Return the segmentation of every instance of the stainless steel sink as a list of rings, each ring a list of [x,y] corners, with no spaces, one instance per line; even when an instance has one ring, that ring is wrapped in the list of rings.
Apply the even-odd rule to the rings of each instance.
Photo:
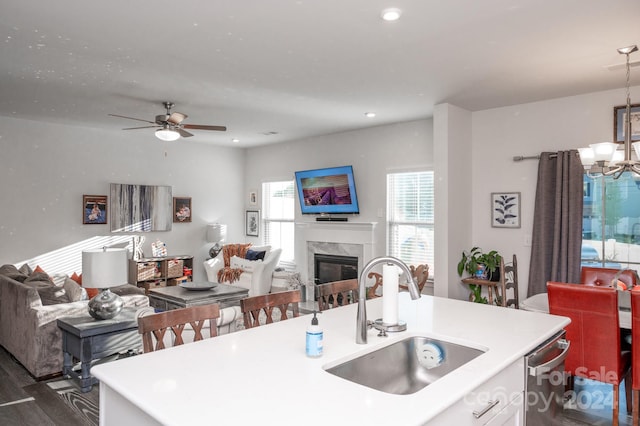
[[[402,395],[411,394],[418,391],[485,352],[486,351],[426,337],[410,337],[338,365],[326,369],[327,372],[347,380],[387,393]]]

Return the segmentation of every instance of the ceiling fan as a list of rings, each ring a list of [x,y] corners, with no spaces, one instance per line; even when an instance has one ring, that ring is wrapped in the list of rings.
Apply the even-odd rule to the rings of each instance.
[[[130,130],[148,128],[158,128],[155,133],[159,139],[167,141],[172,141],[177,139],[181,136],[186,138],[194,135],[184,129],[208,130],[217,131],[227,131],[225,126],[186,124],[181,123],[189,116],[179,112],[171,112],[171,108],[175,105],[171,102],[162,102],[166,110],[166,114],[156,115],[155,121],[153,121],[114,114],[107,114],[110,116],[145,122],[153,125],[147,126],[125,128],[122,130]]]

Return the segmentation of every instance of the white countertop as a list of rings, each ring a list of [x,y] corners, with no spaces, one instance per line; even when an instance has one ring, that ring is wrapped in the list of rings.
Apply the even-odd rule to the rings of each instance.
[[[378,337],[376,330],[369,330],[367,346],[355,344],[356,304],[327,311],[317,317],[324,331],[324,357],[313,359],[305,356],[305,331],[312,317],[306,316],[96,366],[90,371],[103,383],[164,425],[226,424],[266,424],[299,422],[306,425],[321,425],[337,420],[372,425],[417,425],[426,422],[544,341],[567,324],[568,318],[427,296],[411,301],[407,293],[400,293],[400,316],[409,325],[406,332],[389,334],[387,338]],[[392,395],[355,384],[325,372],[323,367],[337,364],[412,335],[433,337],[486,350],[483,354],[437,381],[412,395]],[[382,317],[382,298],[367,301],[368,320]]]

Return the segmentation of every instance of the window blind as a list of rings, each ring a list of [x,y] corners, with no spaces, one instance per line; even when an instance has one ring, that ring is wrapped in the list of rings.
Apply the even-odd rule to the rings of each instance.
[[[433,171],[419,171],[421,172],[395,173],[387,174],[387,231],[388,251],[389,255],[399,258],[409,265],[428,264],[430,269],[430,276],[433,277],[434,269],[434,202]]]
[[[264,237],[264,243],[272,246],[272,248],[282,248],[281,262],[293,262],[294,258],[294,229],[295,203],[294,180],[289,181],[269,182],[262,183],[262,217]]]

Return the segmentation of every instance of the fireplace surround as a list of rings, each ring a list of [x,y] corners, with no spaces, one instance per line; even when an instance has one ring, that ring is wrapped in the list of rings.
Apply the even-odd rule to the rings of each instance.
[[[295,222],[296,244],[296,259],[301,276],[304,282],[312,284],[315,280],[315,254],[353,257],[357,258],[357,277],[365,264],[375,257],[375,222]],[[308,286],[307,295],[309,300],[313,300],[313,286]]]

